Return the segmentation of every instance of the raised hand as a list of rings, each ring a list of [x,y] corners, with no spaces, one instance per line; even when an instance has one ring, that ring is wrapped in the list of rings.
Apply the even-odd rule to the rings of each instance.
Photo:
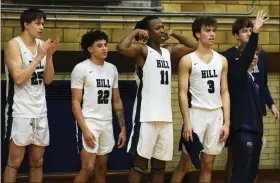
[[[137,36],[138,36],[140,41],[147,41],[149,38],[149,34],[147,30],[137,29]]]
[[[41,44],[38,45],[37,49],[37,53],[36,58],[37,56],[38,60],[42,60],[47,53],[49,48],[50,48],[51,44],[51,40],[49,39],[47,40]]]
[[[170,37],[171,36],[172,36],[174,32],[172,31],[174,30],[170,30],[166,32],[166,39],[164,40],[168,40]]]
[[[56,39],[56,40],[50,43],[50,46],[47,52],[48,57],[49,56],[53,55],[56,50],[57,47],[59,42],[59,39]]]
[[[261,11],[258,11],[254,25],[253,30],[253,32],[258,33],[259,33],[260,29],[264,24],[264,22],[268,20],[269,18],[270,17],[265,18],[265,17],[267,13],[264,13],[262,9]]]

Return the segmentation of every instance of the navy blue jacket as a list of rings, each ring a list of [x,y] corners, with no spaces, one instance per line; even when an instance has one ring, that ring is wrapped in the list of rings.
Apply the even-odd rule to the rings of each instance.
[[[256,66],[253,70],[253,75],[255,79],[255,82],[259,85],[261,90],[259,91],[260,93],[259,98],[260,96],[261,105],[263,113],[265,116],[267,114],[265,104],[270,108],[271,108],[271,105],[275,103],[274,102],[271,96],[267,83],[267,58],[265,52],[262,50],[261,50],[258,61],[257,68]],[[224,51],[224,56],[226,57],[228,61],[234,61],[235,58],[239,57],[237,48],[234,46],[226,51],[225,53]]]
[[[263,90],[263,86],[258,86],[253,80],[248,72],[248,69],[254,57],[256,48],[258,43],[258,34],[252,33],[249,39],[249,41],[244,51],[241,56],[237,57],[232,57],[228,58],[228,84],[230,96],[231,108],[231,116],[230,114],[231,123],[230,128],[231,132],[235,131],[244,130],[248,131],[255,132],[263,133],[263,123],[262,118],[263,116],[262,103],[260,99],[260,91]]]

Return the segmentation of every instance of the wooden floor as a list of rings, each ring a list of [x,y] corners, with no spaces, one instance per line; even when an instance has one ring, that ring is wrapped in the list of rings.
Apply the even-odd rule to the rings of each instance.
[[[263,169],[259,171],[258,179],[258,183],[280,183],[280,169]],[[72,182],[76,174],[77,173],[64,173],[62,174],[45,174],[44,177],[44,181],[45,183],[64,182]],[[126,183],[127,181],[128,175],[128,171],[117,171],[113,172],[109,171],[107,177],[107,183]],[[212,179],[212,183],[221,183],[225,182],[226,176],[225,172],[220,170],[217,170],[213,172]],[[198,171],[193,171],[188,174],[185,178],[183,182],[197,182],[199,173]],[[28,178],[27,175],[18,175],[17,183],[18,182],[28,182]],[[147,183],[149,179],[150,175],[149,173],[145,173],[142,178],[142,183]],[[168,183],[171,177],[172,173],[173,172],[166,172],[165,175],[165,182]],[[93,182],[93,177],[88,181],[89,182]]]

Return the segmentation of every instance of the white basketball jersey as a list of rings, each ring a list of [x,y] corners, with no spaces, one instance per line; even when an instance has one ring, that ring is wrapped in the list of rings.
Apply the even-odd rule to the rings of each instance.
[[[222,60],[220,55],[212,49],[213,56],[212,60],[208,64],[199,59],[195,52],[190,53],[189,55],[191,59],[192,63],[192,67],[189,81],[190,83],[189,90],[191,94],[191,106],[199,108],[210,109],[210,110],[215,109],[222,107],[222,103],[220,91],[220,84],[222,69]]]
[[[12,113],[12,117],[27,118],[38,118],[47,116],[47,111],[45,93],[45,86],[43,78],[46,64],[46,57],[44,57],[34,72],[29,80],[22,86],[17,86],[14,82],[8,69],[7,65],[5,65],[5,69],[7,80],[7,103],[6,112]],[[31,51],[27,47],[19,36],[13,39],[15,39],[18,43],[20,45],[21,51],[22,65],[22,69],[26,68],[30,64],[37,54],[33,55]],[[35,39],[37,45],[42,43],[39,39]]]
[[[171,69],[170,54],[168,50],[164,48],[161,48],[162,56],[155,50],[147,46],[148,52],[146,60],[143,68],[138,68],[138,76],[140,81],[134,106],[133,120],[140,120],[140,122],[163,121],[168,122],[172,122],[171,96]]]
[[[99,120],[103,120],[105,121],[112,120],[112,88],[118,88],[118,74],[117,69],[112,63],[104,62],[104,66],[100,66],[93,63],[88,59],[76,65],[72,72],[71,77],[71,88],[83,89],[84,91],[82,105],[83,118],[91,118]]]

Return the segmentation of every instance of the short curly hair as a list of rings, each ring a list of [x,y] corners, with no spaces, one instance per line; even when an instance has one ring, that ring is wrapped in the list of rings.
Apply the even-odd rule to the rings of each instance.
[[[90,47],[95,41],[100,40],[106,40],[104,41],[108,42],[108,37],[106,33],[100,30],[92,30],[88,32],[83,35],[81,41],[80,46],[81,44],[81,49],[86,52],[89,53],[88,51],[88,47]]]
[[[194,36],[197,41],[198,39],[196,35],[196,33],[201,32],[202,25],[207,26],[217,27],[217,23],[216,19],[210,16],[203,16],[201,17],[197,17],[193,23],[192,26],[193,37]]]

